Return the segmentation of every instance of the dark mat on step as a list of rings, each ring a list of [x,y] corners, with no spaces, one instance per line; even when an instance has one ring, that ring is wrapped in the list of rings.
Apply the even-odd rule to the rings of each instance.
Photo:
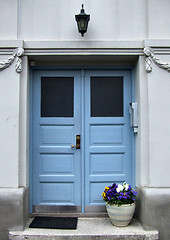
[[[39,228],[56,229],[76,229],[77,227],[77,217],[43,217],[45,216],[40,217],[36,216],[29,226],[29,228]]]

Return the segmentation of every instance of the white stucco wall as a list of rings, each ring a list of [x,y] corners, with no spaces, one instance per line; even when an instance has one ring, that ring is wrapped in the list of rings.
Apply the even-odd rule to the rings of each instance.
[[[81,50],[78,54],[83,56],[85,49],[94,49],[94,42],[100,42],[100,49],[107,49],[107,55],[115,55],[114,62],[116,62],[117,55],[126,55],[124,62],[126,61],[128,54],[132,55],[139,51],[139,59],[135,64],[136,100],[139,104],[139,132],[136,138],[136,179],[137,185],[156,187],[169,187],[170,177],[167,170],[170,166],[170,149],[169,144],[170,127],[168,123],[170,116],[170,111],[168,107],[170,103],[169,93],[170,87],[170,74],[153,64],[153,71],[149,75],[144,68],[144,56],[141,54],[143,46],[139,40],[150,39],[170,39],[170,20],[169,16],[170,8],[170,0],[160,0],[107,0],[109,1],[96,0],[92,1],[88,0],[84,1],[85,12],[90,14],[90,19],[88,31],[83,38],[78,32],[75,17],[80,11],[81,5],[80,1],[76,0],[52,0],[48,1],[44,0],[0,0],[0,6],[3,10],[0,16],[1,23],[0,30],[0,40],[0,61],[6,59],[9,55],[5,55],[4,51],[10,52],[14,45],[11,41],[5,49],[5,39],[11,40],[20,39],[24,41],[24,46],[26,50],[23,67],[23,73],[19,76],[15,71],[14,64],[7,69],[0,72],[0,128],[1,132],[0,137],[0,145],[2,149],[0,153],[0,160],[2,164],[0,171],[0,186],[6,187],[19,186],[28,186],[29,150],[28,144],[29,140],[28,118],[29,93],[29,76],[28,57],[34,60],[39,55],[48,55],[48,61],[50,58],[50,53],[54,57],[58,50],[61,49],[61,54],[68,55],[67,48],[70,48],[72,52],[77,48]],[[169,50],[164,54],[158,56],[165,61],[170,62],[170,52]],[[123,47],[122,42],[129,40],[127,49]],[[165,46],[163,42],[161,46],[158,42],[157,48]],[[96,54],[96,48],[95,51],[86,53],[85,54]],[[44,44],[43,40],[48,40]],[[152,48],[152,43],[148,43]],[[166,49],[170,45],[166,44]]]
[[[30,91],[29,80],[30,76],[29,75],[29,70],[28,59],[26,56],[22,58],[22,72],[20,75],[21,80],[20,83],[20,93],[19,104],[20,108],[19,119],[20,124],[19,125],[19,186],[29,187],[29,137],[30,136],[29,131],[29,108],[30,98],[29,100],[30,95]]]
[[[125,0],[109,0],[105,1],[99,0],[89,1],[91,0],[85,0],[84,2],[85,11],[90,14],[91,18],[89,25],[88,32],[84,37],[85,40],[91,39],[104,40],[132,40],[150,38],[159,38],[166,39],[170,38],[170,28],[169,30],[170,20],[169,16],[170,8],[170,4],[169,0]],[[81,35],[77,33],[77,28],[74,15],[80,13],[81,3],[79,0],[57,0],[59,1],[52,0],[48,1],[44,0],[26,0],[22,1],[18,0],[0,0],[0,9],[2,9],[0,17],[1,24],[0,29],[0,39],[21,39],[34,40],[45,39],[52,40],[81,39]]]
[[[135,137],[136,157],[136,185],[139,186],[149,186],[149,134],[148,113],[148,87],[147,74],[144,67],[145,61],[144,57],[140,56],[135,67],[135,100],[138,104],[138,132]]]
[[[170,187],[170,176],[169,172],[170,166],[170,126],[169,122],[170,116],[170,73],[166,71],[161,69],[157,66],[153,64],[153,69],[152,73],[148,74],[148,85],[149,107],[149,162],[150,182],[150,186],[155,187]],[[162,55],[157,55],[160,59],[167,63],[170,62],[170,56]]]
[[[170,127],[169,123],[170,113],[170,94],[170,73],[160,68],[152,62],[152,67],[153,69],[151,73],[147,73],[144,69],[144,58],[140,57],[136,66],[136,100],[139,104],[139,132],[136,137],[136,182],[138,186],[157,187],[169,187],[170,177],[168,169],[170,168]],[[156,55],[162,61],[167,63],[170,62],[170,56],[166,55]]]
[[[169,30],[170,22],[169,14],[170,10],[170,1],[168,0],[160,0],[162,1],[156,0],[146,0],[147,8],[146,6],[147,12],[147,38],[160,39],[166,39],[170,38],[170,28]]]
[[[122,39],[142,39],[146,34],[146,6],[145,1],[141,0],[137,1],[131,0],[126,1],[118,0],[109,0],[105,2],[101,0],[93,1],[87,0],[83,2],[86,13],[90,14],[91,18],[89,23],[88,34],[85,35],[84,39],[98,39],[96,40],[105,39],[109,40]],[[80,14],[81,2],[78,0],[73,1],[67,0],[61,0],[57,1],[53,0],[48,1],[44,0],[26,0],[21,2],[21,25],[20,38],[23,39],[33,40],[46,39],[55,39],[59,40],[66,39],[82,39],[81,35],[78,33],[75,18],[75,14]]]
[[[14,65],[7,69],[0,72],[0,147],[0,187],[18,187],[18,167],[19,161],[18,163],[19,155],[19,96],[20,76],[15,71]],[[4,60],[10,56],[2,55],[0,57],[0,61]]]
[[[169,0],[137,0],[109,0],[105,1],[99,0],[85,0],[84,2],[85,11],[90,14],[91,18],[89,25],[88,32],[84,37],[84,40],[94,39],[99,40],[132,40],[150,38],[166,38],[166,39],[170,38],[170,28],[169,30],[170,20],[169,16],[170,8],[170,4]],[[82,3],[78,0],[52,0],[48,1],[44,0],[26,0],[22,1],[18,0],[0,0],[0,8],[3,9],[0,18],[1,23],[0,30],[0,39],[9,39],[42,40],[77,40],[82,38],[80,34],[78,34],[75,18],[75,14],[79,14]]]
[[[0,28],[0,39],[17,39],[17,30],[18,12],[18,0],[10,1],[12,0],[1,0],[0,3],[1,14],[0,15],[0,23],[1,21]]]

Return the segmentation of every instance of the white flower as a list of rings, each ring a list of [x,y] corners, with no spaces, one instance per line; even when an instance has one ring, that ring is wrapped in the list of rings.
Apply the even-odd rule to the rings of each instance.
[[[119,193],[121,190],[122,192],[124,188],[120,183],[116,189],[117,192]]]
[[[126,191],[128,190],[129,186],[127,183],[124,187]]]
[[[125,181],[123,184],[123,186],[125,189],[127,191],[129,187],[129,183],[128,185]]]

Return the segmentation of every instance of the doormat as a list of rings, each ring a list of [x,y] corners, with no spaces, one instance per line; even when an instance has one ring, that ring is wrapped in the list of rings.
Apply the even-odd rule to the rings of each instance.
[[[77,221],[78,221],[77,217],[50,217],[38,216],[34,218],[34,219],[29,226],[29,228],[38,228],[55,229],[76,229],[77,227]]]

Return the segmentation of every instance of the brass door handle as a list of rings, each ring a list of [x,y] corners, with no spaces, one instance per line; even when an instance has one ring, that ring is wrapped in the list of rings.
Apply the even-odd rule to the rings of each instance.
[[[80,149],[80,135],[76,135],[76,145],[71,145],[71,149],[72,148]]]

